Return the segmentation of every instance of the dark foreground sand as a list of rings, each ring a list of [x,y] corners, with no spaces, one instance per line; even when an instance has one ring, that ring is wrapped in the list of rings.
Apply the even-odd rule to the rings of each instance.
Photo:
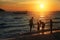
[[[21,38],[19,39],[21,40],[55,40],[55,38],[51,35],[35,35],[37,36],[31,35],[33,36],[29,36]]]
[[[56,38],[54,39],[60,40],[60,32],[57,32],[52,35]]]
[[[17,37],[13,38],[1,39],[0,40],[60,40],[60,32],[55,32],[57,33],[50,34],[46,34],[34,33],[28,33],[16,36]]]

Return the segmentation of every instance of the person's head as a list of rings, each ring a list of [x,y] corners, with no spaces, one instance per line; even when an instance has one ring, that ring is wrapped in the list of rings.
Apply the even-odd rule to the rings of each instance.
[[[40,19],[39,22],[42,22]]]
[[[52,21],[52,19],[49,20]]]
[[[33,17],[30,18],[33,19]]]
[[[33,17],[32,18],[33,20]]]

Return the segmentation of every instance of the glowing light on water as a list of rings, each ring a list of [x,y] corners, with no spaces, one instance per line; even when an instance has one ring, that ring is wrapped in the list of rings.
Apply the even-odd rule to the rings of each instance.
[[[44,18],[44,16],[42,15],[39,17]]]

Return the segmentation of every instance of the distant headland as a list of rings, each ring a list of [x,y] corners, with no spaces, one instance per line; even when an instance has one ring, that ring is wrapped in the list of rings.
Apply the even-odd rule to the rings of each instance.
[[[6,13],[10,13],[19,14],[27,14],[28,11],[7,11],[1,8],[0,9],[0,14],[2,12]]]
[[[5,10],[0,8],[0,12],[5,12]]]

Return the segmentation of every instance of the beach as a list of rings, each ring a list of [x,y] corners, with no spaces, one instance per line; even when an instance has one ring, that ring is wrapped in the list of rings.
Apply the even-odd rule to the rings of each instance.
[[[0,39],[1,40],[60,40],[60,32],[56,32],[52,34],[41,34],[38,32],[29,32],[31,33],[26,33],[21,35],[17,34],[15,37],[11,38]]]

